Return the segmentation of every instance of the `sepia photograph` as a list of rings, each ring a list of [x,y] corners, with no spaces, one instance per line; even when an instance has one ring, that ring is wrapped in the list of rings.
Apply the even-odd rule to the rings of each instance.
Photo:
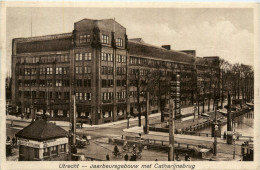
[[[4,29],[5,40],[4,53],[1,58],[1,73],[5,88],[2,106],[5,111],[1,118],[5,119],[1,135],[4,146],[1,155],[3,160],[9,165],[27,161],[51,161],[56,163],[54,168],[119,169],[116,165],[106,164],[115,161],[123,163],[121,169],[195,169],[195,162],[215,161],[219,162],[230,161],[234,164],[245,162],[256,163],[255,152],[258,138],[254,107],[258,104],[259,93],[256,94],[257,73],[259,61],[256,57],[256,38],[258,31],[256,27],[256,10],[253,4],[245,6],[216,6],[176,5],[172,4],[160,6],[152,5],[118,5],[112,4],[100,6],[91,4],[87,5],[74,4],[42,5],[36,3],[27,6],[5,5],[5,25],[1,25]],[[153,162],[153,164],[135,167],[138,163]],[[235,166],[232,168],[239,169],[243,167]],[[174,161],[173,165],[168,161]],[[26,163],[22,167],[26,169]]]

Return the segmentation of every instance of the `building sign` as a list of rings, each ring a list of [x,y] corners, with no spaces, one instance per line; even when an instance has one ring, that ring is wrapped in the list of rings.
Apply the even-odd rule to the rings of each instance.
[[[217,123],[212,123],[212,137],[221,137],[221,125]]]
[[[20,138],[18,140],[18,144],[21,145],[27,146],[35,148],[44,148],[52,146],[54,146],[62,144],[66,144],[68,143],[68,139],[65,137],[57,139],[53,139],[41,142],[37,141],[31,140]]]
[[[26,139],[19,138],[18,141],[18,145],[22,145],[31,147],[36,148],[40,148],[41,142],[35,141],[30,140]]]

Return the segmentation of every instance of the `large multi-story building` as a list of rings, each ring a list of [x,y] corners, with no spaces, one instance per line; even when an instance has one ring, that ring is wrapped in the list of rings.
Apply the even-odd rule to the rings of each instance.
[[[196,60],[195,51],[184,51],[180,52],[171,50],[169,45],[158,47],[147,44],[140,38],[128,40],[125,28],[115,21],[111,19],[103,20],[96,20],[84,19],[74,24],[74,29],[71,33],[34,37],[13,39],[12,47],[12,100],[18,114],[24,114],[29,116],[36,111],[49,112],[52,120],[69,120],[70,114],[73,108],[71,104],[73,100],[72,95],[76,96],[76,109],[78,121],[97,124],[124,119],[126,119],[128,114],[136,114],[139,108],[143,113],[145,110],[145,92],[148,91],[148,83],[153,84],[151,97],[150,108],[153,113],[162,110],[169,102],[169,81],[172,75],[178,73],[181,79],[181,105],[192,105],[197,99],[197,80],[195,68]],[[152,78],[147,75],[153,75]],[[156,77],[154,73],[158,73]]]

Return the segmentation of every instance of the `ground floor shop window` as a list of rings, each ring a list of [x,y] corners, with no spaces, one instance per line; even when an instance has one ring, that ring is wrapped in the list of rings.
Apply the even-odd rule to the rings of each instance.
[[[62,144],[61,146],[60,144],[60,152],[66,152],[66,144]]]
[[[103,112],[103,118],[107,118],[111,117],[112,113],[112,111],[105,111],[107,112]]]
[[[50,148],[52,156],[53,155],[57,155],[57,146],[53,146],[51,147]]]
[[[50,150],[50,148],[44,148],[43,153],[43,157],[45,157],[49,156]]]

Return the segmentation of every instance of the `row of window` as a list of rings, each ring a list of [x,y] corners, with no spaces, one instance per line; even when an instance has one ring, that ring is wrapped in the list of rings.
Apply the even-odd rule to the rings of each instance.
[[[114,79],[107,79],[109,80],[104,79],[103,78],[101,83],[103,88],[108,87],[112,87],[114,85],[113,80]]]
[[[91,93],[86,93],[76,92],[76,100],[80,100],[91,101]]]
[[[56,80],[54,81],[54,85],[57,87],[69,87],[70,85],[70,80],[65,79],[63,80]],[[45,80],[40,79],[38,83],[39,83],[38,86],[43,87],[52,87],[53,85],[53,80],[49,79]],[[34,78],[33,80],[24,80],[24,86],[26,87],[33,86],[37,86],[37,82]],[[18,80],[18,86],[22,86],[22,81],[20,80]]]
[[[101,94],[101,96],[102,100],[106,101],[109,100],[113,100],[114,96],[113,92],[105,92]],[[122,92],[117,92],[116,100],[117,99],[125,99],[126,97],[126,92],[124,91]]]
[[[76,79],[76,82],[75,83],[77,87],[91,87],[91,79],[83,79],[85,80],[80,79]]]
[[[45,63],[56,62],[54,61],[59,62],[68,62],[69,60],[69,54],[59,54],[57,55],[41,56],[25,57],[18,57],[17,59],[19,64],[20,63],[31,63],[29,64],[38,63]]]
[[[38,94],[38,98],[59,99],[66,99],[66,100],[70,99],[70,92],[63,92],[63,94],[62,96],[62,92],[58,92],[52,93],[54,92],[39,91]],[[27,98],[37,98],[37,92],[35,91],[24,91],[24,97]],[[21,97],[21,91],[18,92],[19,97]]]
[[[84,43],[88,43],[91,42],[91,36],[87,34],[83,35],[80,35],[79,38],[79,42],[80,44]]]
[[[130,56],[130,64],[137,65],[153,66],[160,67],[171,68],[175,69],[179,68],[181,69],[188,70],[193,69],[193,66],[192,65],[184,64],[179,64],[170,62],[162,61],[151,59],[149,59],[137,57]]]
[[[78,74],[84,74],[82,73],[86,74],[90,74],[91,72],[91,68],[92,70],[91,66],[86,66],[80,67],[82,66],[78,66],[76,67],[75,68],[75,73]]]
[[[56,67],[55,72],[56,75],[61,75],[61,74],[65,75],[69,74],[69,67]],[[52,67],[49,67],[45,68],[39,68],[39,74],[42,75],[52,75],[53,73],[53,69]],[[37,68],[24,68],[24,74],[25,75],[36,75],[37,73]],[[22,72],[21,72],[18,73],[21,75],[23,74]],[[21,69],[20,71],[22,71]]]
[[[76,53],[75,58],[76,61],[83,61],[81,60],[90,61],[92,58],[91,53],[89,52],[85,53]]]

